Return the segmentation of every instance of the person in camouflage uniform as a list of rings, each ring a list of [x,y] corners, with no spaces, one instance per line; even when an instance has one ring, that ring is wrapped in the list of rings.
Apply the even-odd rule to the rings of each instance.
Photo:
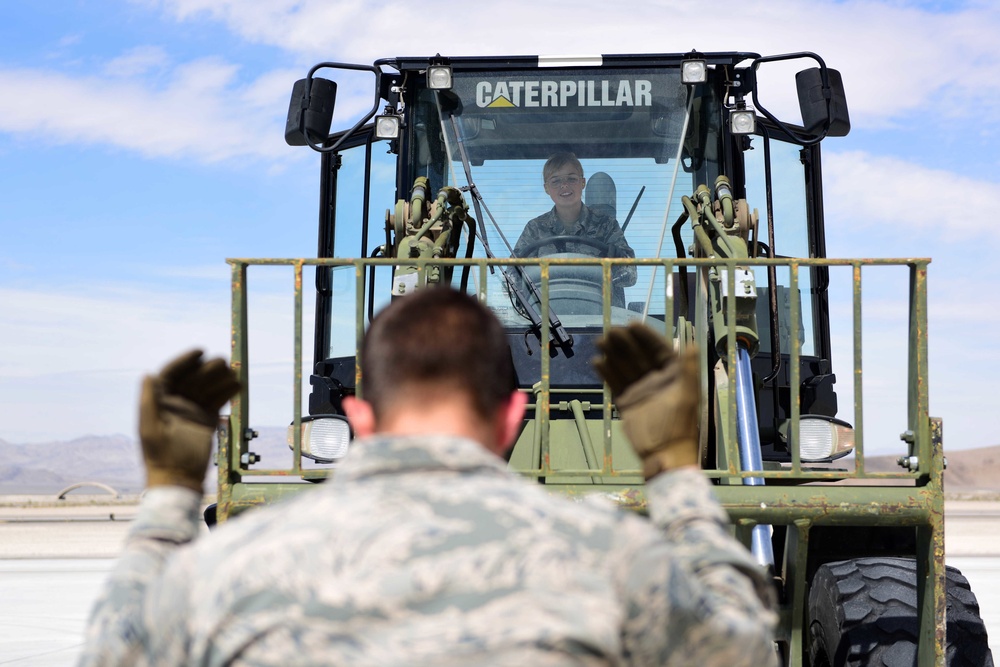
[[[214,416],[238,387],[222,359],[203,363],[198,353],[187,354],[144,382],[140,413],[140,431],[149,487],[118,564],[94,608],[81,665],[328,665],[633,665],[763,666],[775,663],[773,594],[766,574],[729,532],[726,516],[697,467],[697,361],[689,355],[679,359],[661,336],[639,325],[609,332],[596,365],[614,393],[629,436],[647,471],[648,520],[596,500],[576,502],[548,494],[543,487],[508,473],[501,456],[518,432],[527,398],[516,390],[505,333],[491,312],[472,298],[445,288],[432,288],[393,302],[372,323],[361,352],[364,400],[348,396],[343,402],[357,437],[332,480],[285,503],[244,513],[199,539],[198,511]]]
[[[601,251],[593,245],[568,241],[539,244],[543,239],[566,236],[587,238],[605,245],[607,257],[634,258],[635,253],[628,243],[617,221],[606,213],[590,208],[583,203],[582,197],[586,182],[582,165],[574,153],[562,152],[551,156],[543,167],[543,187],[555,204],[551,210],[527,223],[514,247],[513,256],[518,258],[547,256],[558,253],[576,253],[593,256]],[[637,279],[636,266],[613,266],[612,273],[612,304],[625,308],[624,288],[634,285]]]

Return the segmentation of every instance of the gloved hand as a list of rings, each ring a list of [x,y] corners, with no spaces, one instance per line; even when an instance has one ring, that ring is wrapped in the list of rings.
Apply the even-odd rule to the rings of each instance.
[[[220,408],[240,389],[239,382],[225,360],[219,358],[203,363],[201,350],[192,350],[178,357],[166,365],[158,376],[145,376],[142,387],[140,401],[139,431],[147,477],[147,486],[179,485],[201,492],[210,454],[212,435],[217,425]]]
[[[692,348],[679,357],[664,337],[642,324],[634,323],[624,328],[614,328],[596,345],[603,355],[594,360],[594,366],[609,386],[621,415],[625,432],[643,463],[644,476],[648,479],[661,472],[699,463],[698,428],[700,395],[697,350]]]

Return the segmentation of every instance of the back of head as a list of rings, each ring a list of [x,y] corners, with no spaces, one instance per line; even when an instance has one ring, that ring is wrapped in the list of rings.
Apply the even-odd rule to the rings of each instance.
[[[361,352],[362,389],[365,400],[372,405],[376,420],[381,420],[396,403],[419,400],[421,388],[433,388],[464,394],[479,417],[489,419],[516,387],[516,383],[509,348],[504,330],[492,312],[472,297],[449,288],[424,289],[396,300],[375,317],[365,337]]]

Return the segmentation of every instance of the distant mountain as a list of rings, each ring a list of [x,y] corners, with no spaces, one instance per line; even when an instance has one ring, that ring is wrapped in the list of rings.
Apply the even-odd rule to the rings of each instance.
[[[57,493],[70,484],[81,482],[100,482],[111,486],[122,493],[138,492],[142,487],[143,479],[138,451],[133,440],[121,435],[109,436],[87,436],[64,442],[33,443],[24,445],[13,444],[0,440],[0,494],[28,494]]]
[[[22,444],[12,444],[0,439],[0,495],[13,495],[56,494],[72,484],[88,482],[99,482],[110,486],[121,494],[134,494],[142,491],[144,479],[138,440],[121,435],[107,436],[86,436],[69,441]],[[286,429],[279,427],[257,428],[260,436],[252,441],[250,449],[262,458],[260,465],[276,467],[290,462],[289,449],[285,443]],[[214,492],[217,482],[217,468],[211,465],[206,476],[205,491]],[[84,488],[78,493],[87,493]]]
[[[985,493],[1000,494],[1000,445],[988,447],[963,450],[945,451],[947,465],[944,478],[946,494],[968,494]],[[866,468],[873,472],[901,471],[895,456],[876,456],[866,458]]]
[[[124,494],[137,493],[143,488],[143,474],[138,446],[136,440],[120,435],[108,436],[87,436],[64,442],[13,444],[0,440],[0,495],[56,494],[71,484],[85,482],[102,482]],[[1000,494],[1000,446],[946,452],[948,466],[944,475],[948,494]],[[291,456],[285,441],[286,429],[281,427],[258,428],[259,436],[250,443],[250,450],[262,457],[258,467],[284,467],[290,464]],[[868,471],[899,471],[895,456],[869,456],[866,463]],[[206,479],[206,492],[214,491],[217,479],[217,468],[210,466]]]

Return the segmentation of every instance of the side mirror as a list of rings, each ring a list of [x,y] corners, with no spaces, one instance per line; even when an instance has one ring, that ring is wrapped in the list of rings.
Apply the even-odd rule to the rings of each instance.
[[[841,75],[839,71],[827,67],[828,90],[824,91],[821,69],[816,67],[801,71],[796,74],[796,85],[804,129],[807,134],[815,136],[830,136],[835,137],[846,136],[850,130],[849,113]]]
[[[336,94],[336,83],[327,79],[316,77],[297,80],[293,87],[286,123],[285,134],[286,143],[291,146],[302,146],[308,144],[307,137],[313,144],[321,144],[328,138],[333,117]]]

